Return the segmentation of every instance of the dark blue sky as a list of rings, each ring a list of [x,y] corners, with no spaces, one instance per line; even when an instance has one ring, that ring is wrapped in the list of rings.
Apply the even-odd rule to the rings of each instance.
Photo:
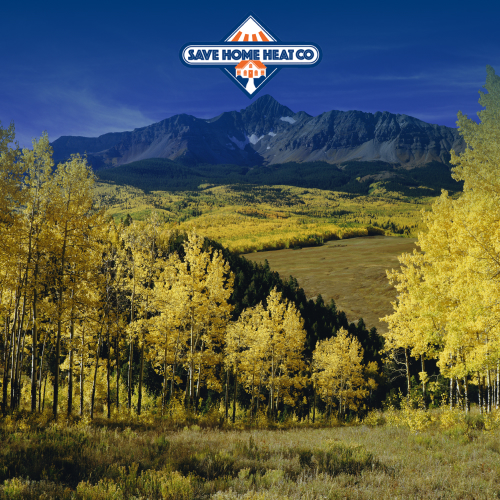
[[[431,123],[454,126],[458,109],[472,117],[480,110],[478,90],[484,85],[488,63],[500,74],[500,2],[417,1],[302,2],[298,4],[280,1],[227,2],[171,1],[155,2],[69,1],[19,2],[2,2],[0,14],[0,119],[4,127],[14,120],[18,140],[22,146],[30,146],[32,138],[47,130],[51,141],[62,135],[96,136],[111,131],[131,130],[182,112],[205,118],[248,106],[252,101],[224,76],[220,70],[187,68],[179,61],[179,49],[186,42],[219,41],[251,10],[284,42],[310,41],[321,45],[324,57],[318,67],[307,69],[284,68],[257,96],[269,94],[295,111],[303,110],[313,115],[333,109],[341,110],[384,111],[411,115]]]

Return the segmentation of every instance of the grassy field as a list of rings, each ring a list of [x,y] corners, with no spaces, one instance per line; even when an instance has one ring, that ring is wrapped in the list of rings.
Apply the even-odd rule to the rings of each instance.
[[[396,298],[395,289],[388,283],[385,270],[399,267],[398,255],[405,252],[412,252],[415,247],[416,238],[407,238],[380,236],[365,238],[356,238],[337,241],[331,241],[320,247],[303,248],[299,250],[280,250],[245,254],[246,259],[262,263],[267,260],[272,270],[277,271],[283,279],[291,275],[296,278],[308,297],[313,299],[321,294],[326,303],[332,298],[339,309],[344,311],[350,322],[363,318],[368,328],[375,326],[379,332],[387,331],[386,322],[378,322],[380,318],[392,312],[391,302]]]
[[[0,420],[0,498],[17,499],[53,498],[70,499],[242,499],[394,499],[491,499],[500,497],[500,433],[498,429],[480,430],[483,420],[477,415],[468,418],[475,424],[453,424],[444,429],[432,425],[418,432],[406,426],[350,424],[326,427],[297,424],[296,428],[240,430],[222,427],[206,418],[203,425],[170,426],[168,420],[147,422],[130,419],[111,423],[99,420],[89,423],[29,425],[24,421]]]

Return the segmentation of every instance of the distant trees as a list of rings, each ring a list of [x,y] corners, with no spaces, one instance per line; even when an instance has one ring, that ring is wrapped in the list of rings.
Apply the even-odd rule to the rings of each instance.
[[[394,305],[394,313],[383,319],[389,324],[389,331],[385,336],[387,349],[393,351],[400,349],[422,361],[421,379],[425,389],[426,372],[424,366],[424,359],[436,359],[442,374],[450,379],[451,397],[456,386],[468,408],[468,385],[472,382],[479,386],[479,406],[487,410],[500,402],[499,366],[500,360],[500,297],[499,293],[500,273],[500,176],[500,80],[492,68],[487,66],[486,93],[481,92],[480,103],[485,109],[479,113],[480,124],[459,113],[458,118],[459,129],[467,144],[465,152],[457,156],[452,150],[453,178],[464,183],[464,193],[457,199],[451,199],[445,190],[424,217],[427,230],[419,235],[418,244],[422,251],[400,256],[401,270],[389,272],[389,278],[398,291],[398,300]]]

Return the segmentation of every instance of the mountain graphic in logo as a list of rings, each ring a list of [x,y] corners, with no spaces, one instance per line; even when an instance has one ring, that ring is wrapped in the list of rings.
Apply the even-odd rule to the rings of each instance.
[[[253,14],[251,14],[218,43],[207,43],[187,44],[180,50],[180,57],[183,64],[190,67],[209,68],[218,67],[244,92],[252,99],[283,67],[311,67],[317,65],[321,59],[321,50],[315,43],[283,43]]]

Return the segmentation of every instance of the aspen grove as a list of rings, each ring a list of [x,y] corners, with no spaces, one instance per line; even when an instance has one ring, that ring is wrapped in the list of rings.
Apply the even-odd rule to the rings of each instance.
[[[343,372],[342,385],[333,387],[328,380],[328,363],[336,363],[339,355],[322,354],[321,363],[304,363],[306,336],[303,319],[295,306],[274,288],[265,301],[245,309],[235,319],[229,299],[233,290],[234,275],[219,250],[213,250],[202,236],[193,231],[183,235],[161,220],[154,211],[145,222],[129,221],[116,225],[95,203],[94,189],[95,177],[85,159],[77,155],[55,167],[47,134],[33,142],[33,148],[21,150],[14,144],[14,126],[0,130],[0,241],[1,403],[3,413],[30,407],[32,412],[44,411],[48,384],[54,419],[61,413],[94,416],[98,405],[110,419],[111,410],[143,412],[145,366],[151,366],[161,381],[160,414],[168,416],[167,405],[177,400],[190,412],[199,413],[202,390],[218,395],[227,419],[231,405],[234,422],[238,387],[248,393],[250,415],[265,413],[275,419],[285,405],[292,408],[304,398],[304,388],[314,382],[321,396],[339,391],[340,412],[358,409],[373,379],[364,377],[363,366],[338,365],[337,372]],[[344,397],[348,388],[356,397]],[[138,353],[139,363],[133,363]]]
[[[421,361],[420,381],[424,395],[429,379],[426,369],[426,360],[435,360],[442,375],[449,379],[449,401],[452,406],[456,401],[468,412],[470,405],[470,384],[477,386],[477,401],[480,411],[498,409],[500,400],[500,176],[500,80],[492,68],[487,66],[486,93],[480,92],[480,103],[485,109],[479,113],[480,124],[459,113],[457,122],[468,147],[460,156],[451,151],[451,161],[455,166],[451,173],[455,179],[464,181],[463,195],[452,199],[445,190],[423,217],[427,230],[419,234],[418,243],[421,251],[402,255],[400,259],[401,269],[387,274],[398,291],[398,300],[394,304],[394,313],[384,318],[390,327],[385,337],[385,349],[395,361],[400,359],[407,377],[408,391],[412,390],[408,358],[413,357]]]

